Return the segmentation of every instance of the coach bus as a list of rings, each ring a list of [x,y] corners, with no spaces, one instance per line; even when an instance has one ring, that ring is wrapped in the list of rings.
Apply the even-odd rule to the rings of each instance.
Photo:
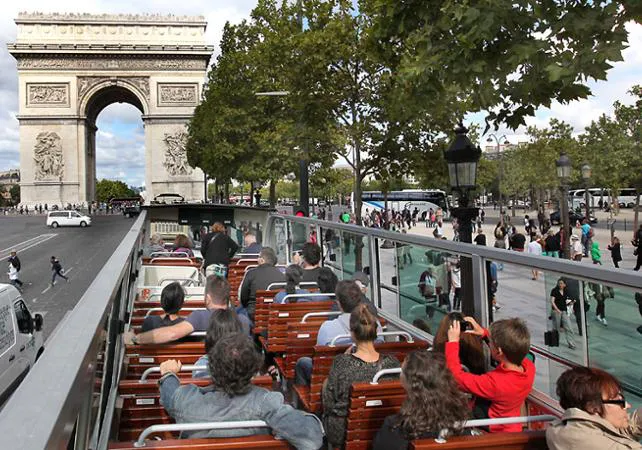
[[[426,190],[422,189],[407,189],[399,191],[391,191],[387,193],[387,200],[382,191],[366,191],[362,192],[362,214],[366,214],[366,209],[369,211],[376,210],[383,211],[387,208],[397,211],[403,210],[405,207],[411,211],[418,208],[420,216],[424,211],[428,212],[431,208],[435,211],[440,207],[443,211],[445,219],[449,217],[450,206],[446,194],[443,190],[431,189]],[[354,213],[354,202],[352,202],[353,206]]]

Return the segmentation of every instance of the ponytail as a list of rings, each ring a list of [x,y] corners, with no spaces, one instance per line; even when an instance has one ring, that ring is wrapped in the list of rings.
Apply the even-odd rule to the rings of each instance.
[[[350,318],[350,329],[353,334],[356,341],[361,342],[372,341],[376,340],[378,324],[375,315],[370,310],[367,304],[361,302],[352,312]]]

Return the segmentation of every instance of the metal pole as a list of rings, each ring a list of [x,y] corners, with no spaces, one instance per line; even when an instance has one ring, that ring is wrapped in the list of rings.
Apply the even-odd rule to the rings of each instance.
[[[300,205],[305,214],[306,217],[309,217],[309,176],[307,158],[307,144],[304,151],[304,157],[299,160],[300,182],[299,191]]]
[[[502,199],[502,190],[501,190],[503,171],[503,157],[500,151],[500,144],[498,139],[497,141],[497,150],[499,161],[498,187],[498,197],[499,203],[500,223],[502,227],[504,224],[504,219]]]
[[[562,216],[563,232],[563,239],[564,237],[563,248],[564,256],[566,259],[570,259],[570,221],[568,207],[567,188],[565,184],[561,185],[562,202],[560,211]]]
[[[585,183],[585,216],[586,220],[590,223],[590,214],[589,199],[588,184],[588,180],[586,180]]]

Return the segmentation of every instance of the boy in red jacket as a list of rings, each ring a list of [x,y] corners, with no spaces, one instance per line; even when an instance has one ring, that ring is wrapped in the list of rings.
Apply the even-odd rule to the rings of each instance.
[[[453,321],[449,327],[445,353],[447,365],[462,390],[490,401],[488,413],[489,419],[520,416],[522,404],[531,391],[535,374],[535,365],[525,357],[530,348],[530,335],[526,324],[520,319],[515,318],[496,321],[491,324],[490,331],[483,328],[470,316],[464,319],[472,325],[472,329],[465,332],[480,336],[489,344],[492,358],[499,362],[497,368],[482,375],[476,375],[464,371],[461,365],[459,355],[459,342],[461,331],[460,321]],[[522,424],[490,426],[490,432],[522,432]]]

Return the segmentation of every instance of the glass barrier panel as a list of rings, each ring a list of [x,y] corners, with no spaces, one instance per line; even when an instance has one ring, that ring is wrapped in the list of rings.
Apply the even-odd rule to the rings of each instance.
[[[584,299],[588,306],[587,315],[589,365],[603,369],[616,377],[624,386],[626,390],[642,395],[642,360],[640,356],[640,343],[642,339],[642,288],[637,291],[590,282],[583,282]]]
[[[352,279],[355,272],[360,271],[368,272],[369,258],[369,251],[368,238],[362,234],[339,231],[339,250],[341,253],[341,269],[343,273],[342,279]]]
[[[291,245],[290,251],[293,252],[302,250],[303,246],[308,240],[309,226],[301,223],[289,222],[289,234]]]
[[[400,300],[399,309],[399,315],[401,319],[425,331],[430,334],[435,335],[442,321],[449,311],[461,311],[462,287],[466,282],[472,283],[472,274],[468,277],[462,271],[462,261],[465,257],[436,250],[426,247],[397,243],[394,249],[395,257],[395,263],[398,269],[398,284]]]
[[[394,242],[387,240],[377,239],[377,248],[378,254],[380,287],[381,307],[384,312],[397,316],[399,315],[399,296],[398,279],[399,275],[397,269],[395,261],[396,255]]]

